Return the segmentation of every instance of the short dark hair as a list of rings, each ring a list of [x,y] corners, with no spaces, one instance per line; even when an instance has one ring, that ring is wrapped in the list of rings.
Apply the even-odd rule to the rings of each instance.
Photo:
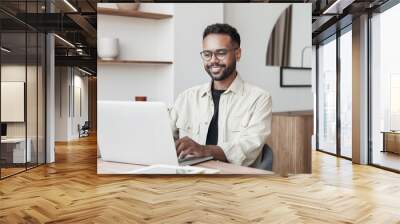
[[[240,36],[236,29],[228,24],[224,23],[217,23],[207,26],[203,33],[203,41],[207,35],[212,34],[225,34],[230,36],[232,41],[232,42],[236,43],[240,48]]]

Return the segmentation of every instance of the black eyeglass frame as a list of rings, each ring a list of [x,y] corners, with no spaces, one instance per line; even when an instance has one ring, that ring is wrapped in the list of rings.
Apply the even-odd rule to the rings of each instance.
[[[235,51],[236,50],[240,48],[238,47],[234,47],[236,48],[223,48],[217,49],[213,51],[209,50],[204,50],[200,52],[200,54],[201,58],[205,61],[210,61],[214,55],[218,60],[224,60],[228,52],[231,50]],[[211,57],[208,60],[202,55],[206,52],[210,52],[211,53]],[[217,55],[216,52],[222,50],[226,50],[226,53],[224,55],[220,56]],[[220,58],[221,57],[223,58]]]

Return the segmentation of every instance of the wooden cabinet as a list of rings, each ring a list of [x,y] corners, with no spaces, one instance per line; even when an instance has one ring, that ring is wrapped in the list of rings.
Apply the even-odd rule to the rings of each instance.
[[[400,154],[400,132],[382,132],[383,134],[383,152],[390,152]]]
[[[272,118],[272,132],[267,141],[273,152],[273,171],[282,175],[285,176],[289,173],[293,174],[302,173],[311,173],[311,164],[312,160],[311,155],[311,139],[313,132],[313,111],[297,111],[295,112],[281,112],[273,113]]]

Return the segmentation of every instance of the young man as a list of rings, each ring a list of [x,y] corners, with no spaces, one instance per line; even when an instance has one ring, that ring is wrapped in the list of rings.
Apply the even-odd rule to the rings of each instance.
[[[256,87],[245,82],[241,79],[236,69],[236,64],[241,58],[240,36],[235,28],[227,24],[214,24],[207,27],[203,34],[203,49],[200,53],[203,60],[204,68],[211,78],[211,82],[188,89],[179,95],[170,113],[173,131],[176,142],[177,153],[180,157],[191,156],[200,157],[212,155],[215,159],[243,166],[255,166],[261,159],[261,151],[271,130],[271,124],[272,102],[270,94],[260,88]]]

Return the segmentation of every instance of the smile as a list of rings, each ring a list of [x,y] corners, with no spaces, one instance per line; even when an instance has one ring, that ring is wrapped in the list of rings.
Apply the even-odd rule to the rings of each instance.
[[[222,70],[222,67],[220,66],[212,66],[211,69],[212,72],[218,72]]]

